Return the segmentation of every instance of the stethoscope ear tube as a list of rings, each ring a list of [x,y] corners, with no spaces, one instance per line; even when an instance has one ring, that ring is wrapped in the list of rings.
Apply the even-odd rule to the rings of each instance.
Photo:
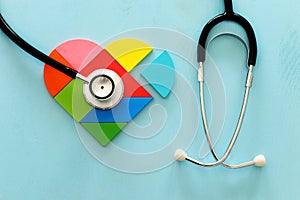
[[[0,14],[0,27],[1,29],[12,41],[26,52],[28,53],[39,60],[60,71],[73,79],[77,77],[78,72],[77,71],[62,64],[53,59],[32,46],[20,37],[7,23],[4,19],[1,13]]]

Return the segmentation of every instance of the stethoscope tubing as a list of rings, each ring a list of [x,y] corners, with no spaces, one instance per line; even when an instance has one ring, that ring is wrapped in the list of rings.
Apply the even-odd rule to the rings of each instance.
[[[204,27],[199,38],[198,44],[197,55],[198,62],[204,62],[206,58],[206,42],[209,34],[214,27],[218,24],[225,21],[232,21],[238,24],[243,27],[243,28],[246,32],[248,39],[249,43],[248,60],[248,66],[253,65],[251,66],[255,66],[257,57],[257,43],[255,33],[250,23],[242,16],[238,14],[233,12],[232,0],[224,0],[225,6],[225,12],[219,15],[218,15],[209,21]]]
[[[8,24],[3,17],[1,13],[0,14],[0,28],[6,35],[8,37],[17,45],[26,52],[34,57],[39,60],[58,70],[68,76],[74,79],[79,75],[77,71],[53,59],[37,49],[28,43],[17,34]]]

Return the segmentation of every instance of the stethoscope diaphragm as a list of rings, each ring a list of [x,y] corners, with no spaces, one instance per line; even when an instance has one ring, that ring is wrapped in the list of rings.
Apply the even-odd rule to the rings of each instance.
[[[88,82],[84,84],[83,89],[83,93],[87,101],[90,105],[99,109],[105,110],[110,109],[118,105],[118,104],[121,100],[123,96],[124,90],[124,86],[122,80],[118,74],[111,70],[107,69],[99,69],[90,74],[87,78]]]

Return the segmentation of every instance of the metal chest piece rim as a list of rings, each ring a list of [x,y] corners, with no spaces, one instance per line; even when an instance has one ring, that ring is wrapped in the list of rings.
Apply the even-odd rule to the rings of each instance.
[[[124,86],[122,80],[119,75],[115,72],[111,70],[107,69],[100,69],[93,72],[87,77],[89,83],[85,83],[83,87],[83,93],[87,103],[96,108],[103,110],[107,110],[112,108],[118,105],[122,98],[124,93]]]

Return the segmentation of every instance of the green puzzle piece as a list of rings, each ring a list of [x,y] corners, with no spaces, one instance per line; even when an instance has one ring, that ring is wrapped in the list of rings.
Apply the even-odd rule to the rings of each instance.
[[[88,104],[85,99],[83,93],[83,82],[79,80],[73,80],[55,96],[55,100],[76,120],[78,122],[89,112],[94,108]]]
[[[88,132],[94,136],[94,137],[101,145],[106,146],[127,124],[128,123],[81,123],[81,124]]]

